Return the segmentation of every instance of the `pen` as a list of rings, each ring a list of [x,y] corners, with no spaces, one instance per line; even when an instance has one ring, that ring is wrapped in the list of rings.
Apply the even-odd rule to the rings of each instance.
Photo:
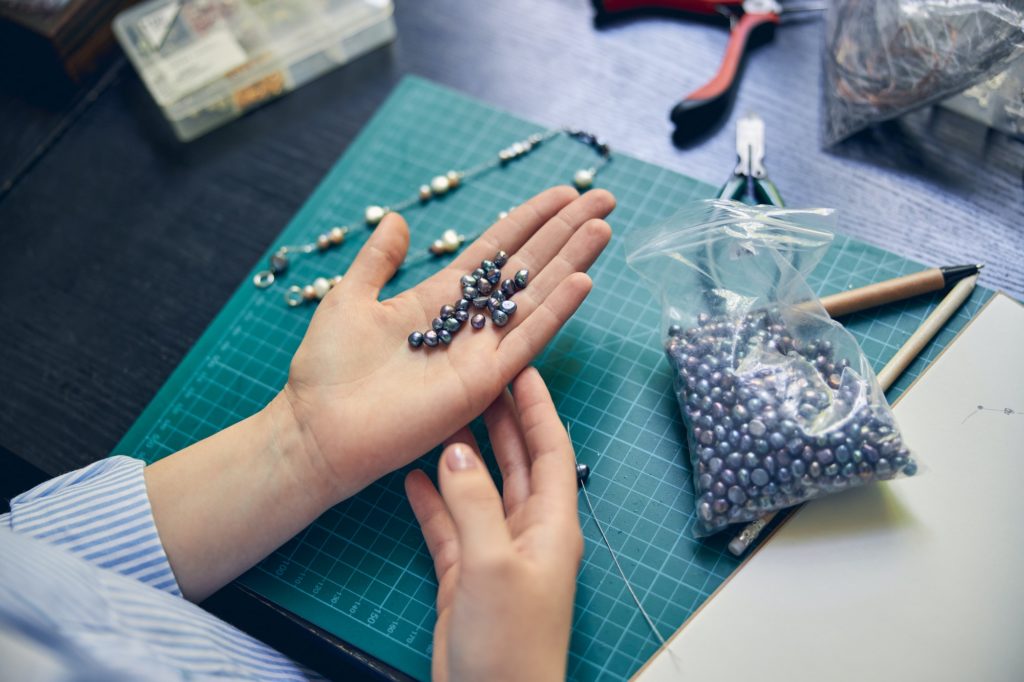
[[[983,264],[969,264],[931,268],[919,272],[823,297],[819,300],[830,315],[834,318],[927,293],[943,290],[968,277],[976,274],[983,268]]]

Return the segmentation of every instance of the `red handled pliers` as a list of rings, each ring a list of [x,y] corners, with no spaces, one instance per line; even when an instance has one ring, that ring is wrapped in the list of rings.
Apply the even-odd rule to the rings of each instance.
[[[730,23],[730,36],[724,57],[718,71],[710,81],[688,95],[672,109],[670,117],[676,128],[677,137],[684,139],[700,135],[724,115],[733,99],[747,48],[772,40],[782,12],[782,6],[774,0],[592,0],[597,12],[595,21],[600,24],[625,16],[652,13],[691,13],[707,18],[720,17]]]

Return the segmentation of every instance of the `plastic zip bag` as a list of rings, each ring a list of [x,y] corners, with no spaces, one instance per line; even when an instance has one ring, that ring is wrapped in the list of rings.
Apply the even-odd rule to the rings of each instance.
[[[826,20],[824,145],[830,146],[871,125],[952,96],[998,73],[1024,49],[1024,0],[839,0],[829,4]]]
[[[890,408],[869,363],[850,332],[830,318],[805,281],[831,242],[834,213],[829,209],[788,209],[711,199],[686,208],[660,224],[631,235],[626,261],[661,295],[664,347],[674,375],[674,387],[683,417],[693,470],[698,537],[714,533],[733,523],[751,521],[765,513],[862,484],[916,473],[917,465],[902,440]]]

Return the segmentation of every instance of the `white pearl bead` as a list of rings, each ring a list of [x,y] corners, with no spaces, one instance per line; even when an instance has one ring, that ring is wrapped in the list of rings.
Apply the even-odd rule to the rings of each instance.
[[[374,227],[379,224],[385,215],[385,210],[382,206],[372,205],[366,208],[365,213],[365,220],[368,226]]]
[[[430,247],[430,251],[435,255],[441,255],[445,253],[445,246],[442,240],[439,239],[434,241]]]
[[[437,195],[443,195],[450,189],[450,181],[444,175],[437,175],[431,181],[430,186],[433,193]]]
[[[593,185],[594,175],[592,171],[585,169],[580,169],[574,174],[573,182],[577,189],[582,190],[588,189]]]
[[[453,170],[451,170],[446,173],[446,178],[449,182],[450,188],[454,189],[459,186],[463,176],[461,172]]]
[[[424,184],[419,187],[419,199],[422,201],[427,201],[431,199],[432,195],[432,191],[429,185]]]
[[[344,240],[346,234],[346,230],[340,227],[335,226],[328,232],[328,236],[331,243],[335,245],[341,244]]]
[[[318,277],[313,282],[312,286],[317,299],[322,299],[327,294],[331,287],[329,280],[323,277]]]
[[[461,246],[462,240],[457,232],[452,229],[447,229],[442,235],[441,241],[448,252],[454,252]]]

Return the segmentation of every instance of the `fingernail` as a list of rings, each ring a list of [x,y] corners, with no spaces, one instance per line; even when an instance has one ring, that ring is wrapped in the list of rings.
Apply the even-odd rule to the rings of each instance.
[[[477,457],[470,451],[468,447],[460,444],[455,444],[447,451],[446,458],[448,468],[452,471],[462,471],[474,468],[477,464]]]

